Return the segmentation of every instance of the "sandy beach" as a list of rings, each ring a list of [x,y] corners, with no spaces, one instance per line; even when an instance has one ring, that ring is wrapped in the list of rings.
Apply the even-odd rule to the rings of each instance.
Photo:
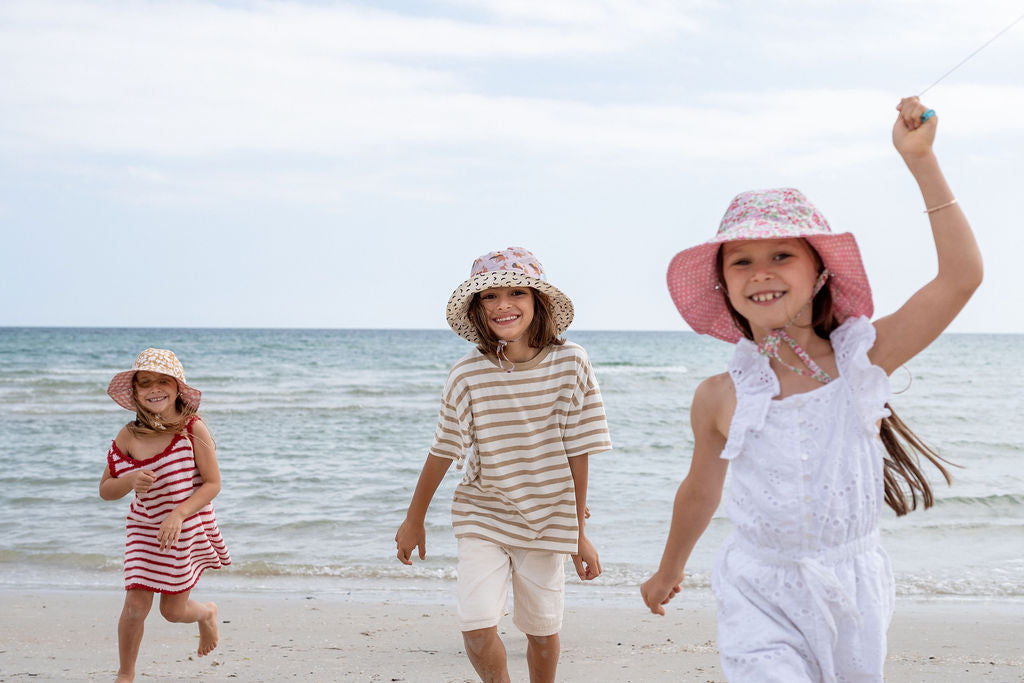
[[[474,674],[464,654],[451,605],[360,602],[340,596],[291,595],[277,597],[263,594],[227,593],[215,597],[220,607],[221,643],[211,657],[197,658],[195,627],[165,623],[155,607],[149,618],[139,660],[137,681],[210,680],[275,681],[286,680],[341,681],[474,681]],[[626,606],[570,606],[566,611],[559,681],[723,681],[714,644],[715,618],[712,601],[701,605],[679,604],[664,619]],[[889,636],[890,652],[886,680],[898,683],[919,683],[925,681],[983,681],[1018,683],[1024,679],[1024,607],[1019,603],[901,599]],[[116,622],[124,595],[114,591],[0,593],[0,681],[112,680],[116,669]],[[501,627],[509,652],[512,680],[527,681],[524,638],[506,617]]]

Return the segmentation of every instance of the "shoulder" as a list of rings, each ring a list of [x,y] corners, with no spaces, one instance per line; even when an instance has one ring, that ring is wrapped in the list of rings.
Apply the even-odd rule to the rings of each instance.
[[[209,439],[210,435],[210,432],[204,420],[200,416],[196,415],[190,421],[188,425],[188,430],[193,434],[201,438]]]
[[[693,403],[691,407],[691,422],[695,431],[714,430],[724,435],[728,433],[729,423],[736,404],[736,393],[734,383],[729,373],[721,373],[710,377],[702,381],[695,391]]]
[[[576,360],[579,365],[589,367],[591,365],[589,357],[586,351],[582,346],[570,341],[567,341],[560,345],[551,345],[548,354],[548,359],[552,361],[554,360],[565,361],[571,358]]]
[[[115,444],[119,450],[126,454],[130,453],[132,444],[135,442],[135,438],[129,428],[129,424],[125,424],[119,431],[114,440]]]
[[[448,373],[445,385],[445,393],[450,394],[458,388],[472,383],[476,377],[494,367],[493,365],[481,351],[474,347],[453,364]]]
[[[721,373],[707,378],[700,383],[695,391],[694,400],[695,403],[700,402],[704,404],[717,404],[731,400],[735,401],[735,387],[732,379],[729,373]]]

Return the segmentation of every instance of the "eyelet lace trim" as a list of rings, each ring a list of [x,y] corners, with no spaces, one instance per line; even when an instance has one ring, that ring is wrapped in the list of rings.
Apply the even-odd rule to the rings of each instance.
[[[831,340],[839,373],[850,388],[861,424],[869,434],[877,433],[876,421],[891,414],[885,405],[891,398],[889,378],[881,368],[870,363],[868,352],[874,344],[876,335],[875,329],[868,317],[849,318],[831,334]],[[760,354],[757,346],[750,340],[743,339],[738,342],[728,370],[736,388],[736,407],[725,446],[720,457],[727,460],[734,459],[742,450],[748,435],[763,429],[773,399],[780,391],[778,379],[771,369],[769,359]]]
[[[733,459],[741,452],[748,434],[763,429],[772,398],[779,393],[780,388],[777,377],[771,369],[769,359],[760,353],[756,344],[749,340],[743,339],[738,342],[728,370],[736,388],[736,405],[726,444],[720,457],[727,460]]]
[[[844,377],[851,388],[856,408],[864,429],[871,434],[877,433],[876,421],[890,415],[890,411],[884,406],[892,397],[890,380],[882,368],[871,363],[868,354],[876,339],[876,330],[867,317],[850,318],[832,333],[831,339],[839,372]]]

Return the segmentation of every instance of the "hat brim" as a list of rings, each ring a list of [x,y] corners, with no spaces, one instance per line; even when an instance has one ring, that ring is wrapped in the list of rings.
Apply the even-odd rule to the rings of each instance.
[[[723,243],[738,240],[729,236],[717,236],[712,240],[679,252],[670,262],[667,273],[667,284],[672,299],[683,318],[694,331],[732,343],[739,341],[744,336],[732,319],[725,302],[726,293],[719,287],[716,263],[718,251]],[[832,297],[834,314],[840,323],[851,317],[870,316],[874,313],[870,287],[855,238],[851,233],[834,233],[809,235],[796,233],[790,236],[784,235],[756,239],[785,239],[789,237],[804,239],[813,247],[831,274],[827,283]]]
[[[118,373],[112,379],[108,386],[107,393],[117,404],[126,409],[133,412],[138,411],[135,402],[132,384],[134,376],[140,369],[133,369]],[[166,375],[175,379],[178,386],[178,392],[184,403],[198,410],[201,399],[201,392],[197,389],[186,384],[171,375]]]
[[[556,287],[541,279],[529,276],[517,271],[491,271],[474,275],[460,285],[452,294],[446,308],[446,318],[449,325],[458,335],[473,343],[480,343],[476,329],[469,318],[468,311],[473,294],[495,287],[530,287],[545,294],[551,301],[552,315],[557,335],[561,336],[572,322],[574,315],[573,301]]]

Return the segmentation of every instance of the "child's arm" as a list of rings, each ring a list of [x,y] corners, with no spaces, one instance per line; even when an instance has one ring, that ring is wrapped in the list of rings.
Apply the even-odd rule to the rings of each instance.
[[[397,557],[403,564],[412,565],[411,555],[414,549],[418,547],[420,560],[426,559],[424,521],[427,510],[435,492],[453,462],[451,459],[428,454],[407,512],[407,516],[396,533]]]
[[[596,549],[584,533],[585,519],[589,516],[586,505],[589,473],[589,466],[588,453],[568,458],[570,469],[574,484],[576,500],[576,509],[579,530],[578,535],[578,553],[571,556],[578,575],[583,580],[592,580],[601,574],[601,567]]]
[[[108,466],[104,467],[99,487],[99,496],[105,500],[118,500],[133,490],[139,494],[146,493],[156,480],[155,473],[147,469],[137,469],[120,477],[113,477]],[[124,426],[115,439],[116,446],[124,453],[130,453],[132,436],[130,431]]]
[[[938,272],[935,278],[919,290],[897,312],[876,321],[876,343],[869,353],[872,362],[891,373],[926,347],[942,332],[965,305],[982,280],[983,269],[980,252],[971,229],[959,205],[949,203],[955,198],[942,173],[932,147],[937,127],[937,116],[921,123],[921,116],[927,109],[915,96],[902,99],[898,107],[899,113],[893,129],[893,142],[919,186],[926,208],[944,207],[928,213],[938,258]]]
[[[645,603],[654,614],[665,615],[664,605],[680,591],[686,563],[693,548],[706,528],[719,504],[729,461],[720,458],[728,430],[728,422],[735,406],[735,393],[731,379],[725,374],[706,379],[697,389],[691,409],[691,423],[694,434],[694,452],[688,474],[679,487],[675,498],[671,527],[658,571],[640,588]]]
[[[172,548],[178,540],[184,520],[198,512],[219,493],[221,486],[221,479],[212,437],[203,421],[198,419],[193,422],[191,438],[196,465],[203,483],[194,491],[190,497],[181,503],[165,517],[160,526],[158,537],[161,551]]]

